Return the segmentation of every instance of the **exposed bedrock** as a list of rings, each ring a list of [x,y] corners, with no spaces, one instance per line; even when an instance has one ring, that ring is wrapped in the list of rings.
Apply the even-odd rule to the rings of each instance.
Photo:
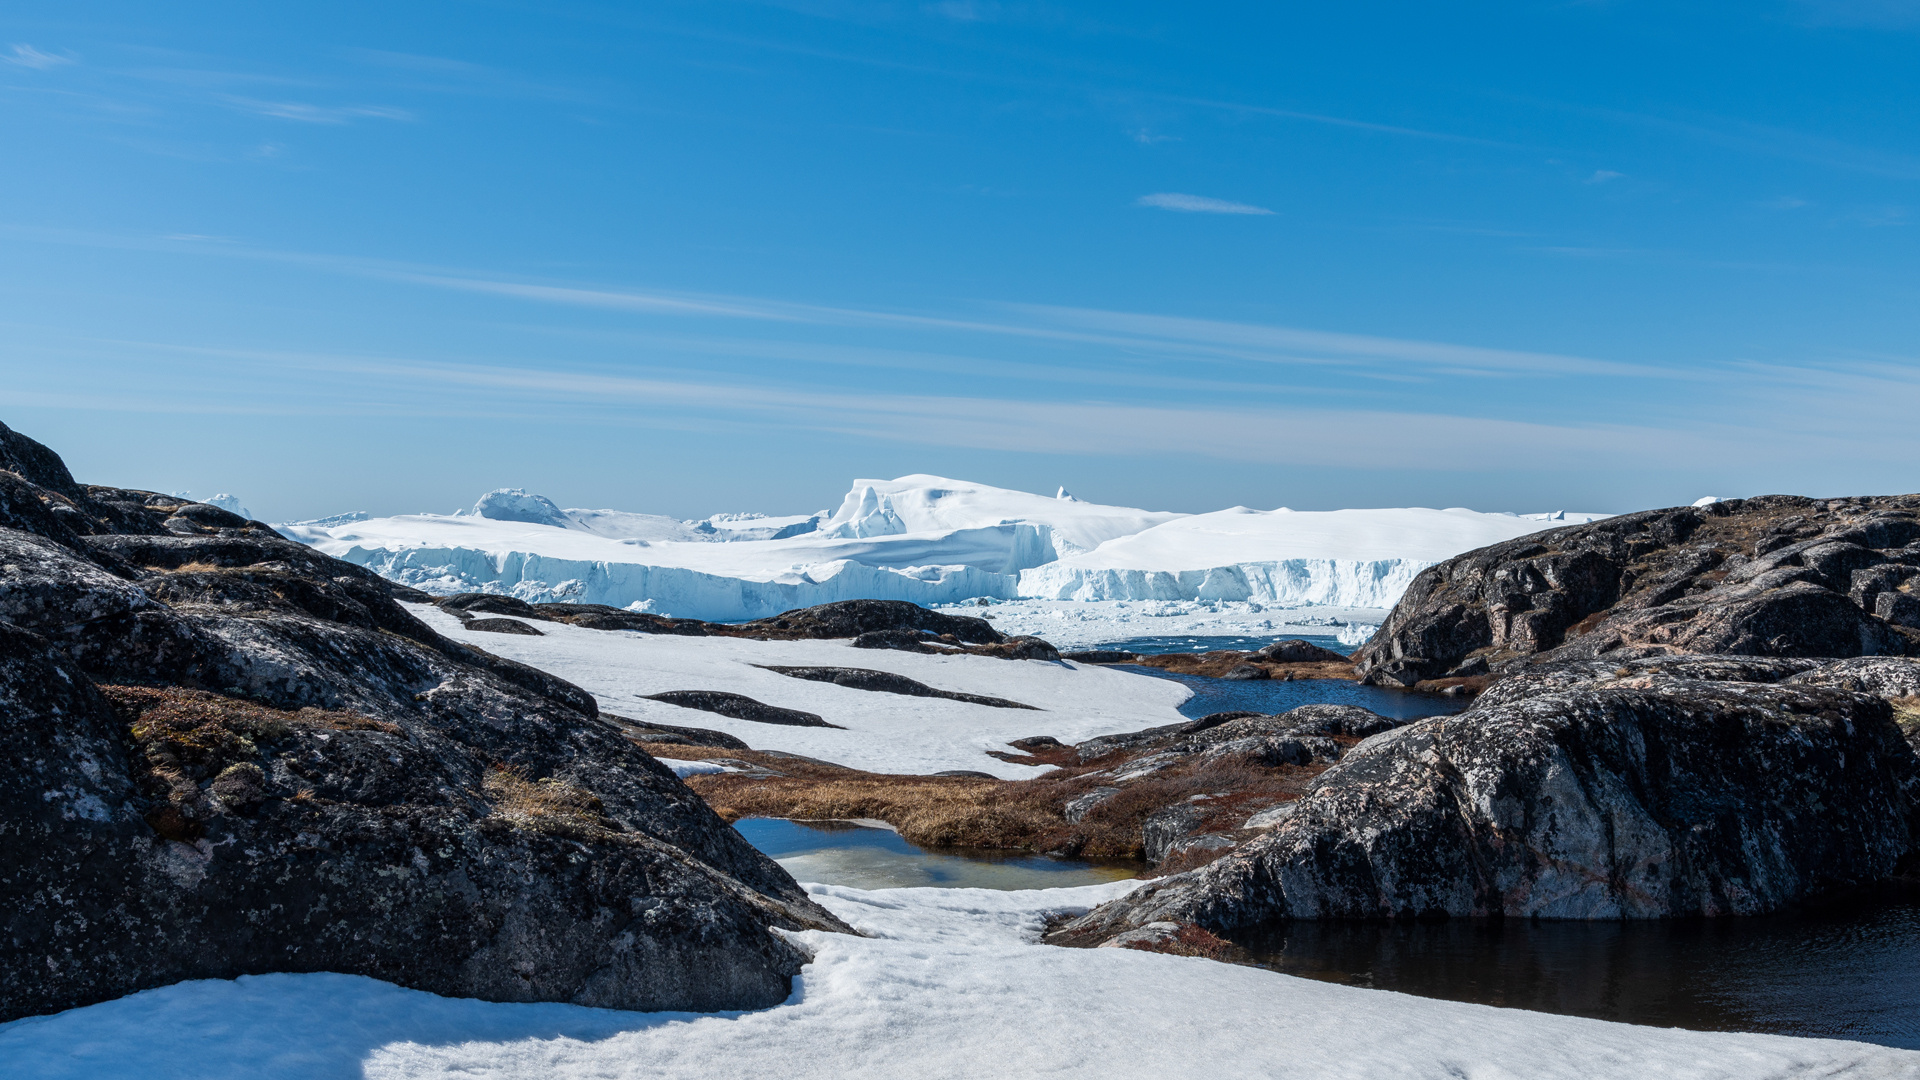
[[[633,745],[578,686],[439,636],[394,601],[419,596],[220,510],[157,494],[73,484],[52,452],[0,426],[0,537],[0,986],[0,1020],[68,1008],[186,979],[281,971],[347,971],[447,995],[644,1009],[743,1009],[781,1002],[806,957],[772,928],[843,928],[668,771]]]
[[[817,714],[770,705],[740,694],[707,690],[683,690],[648,695],[649,699],[680,707],[699,710],[741,720],[780,725],[838,728]]]
[[[757,665],[767,670],[791,677],[810,681],[825,682],[852,689],[920,697],[938,698],[998,708],[1033,709],[1037,707],[998,697],[938,689],[905,676],[879,670],[839,667],[810,666]]]
[[[484,614],[557,622],[599,630],[620,630],[671,635],[741,637],[769,640],[851,639],[854,647],[911,651],[934,654],[958,652],[1016,660],[1060,661],[1061,655],[1051,644],[1037,637],[1001,635],[987,620],[936,612],[902,600],[846,600],[790,611],[774,617],[743,623],[717,623],[675,618],[593,604],[557,603],[534,604],[514,597],[488,593],[462,593],[432,601],[461,620],[467,629],[526,634],[540,631],[524,624],[515,629],[500,625],[507,620],[478,618]],[[430,600],[424,593],[409,598]]]
[[[1816,895],[1884,880],[1913,848],[1917,762],[1881,698],[1817,687],[1676,679],[1637,673],[1594,680],[1504,703],[1481,702],[1459,716],[1428,719],[1364,741],[1319,778],[1280,825],[1203,869],[1157,881],[1070,924],[1067,935],[1102,937],[1157,921],[1193,922],[1220,933],[1286,919],[1489,916],[1595,919],[1761,913]]]
[[[1458,556],[1420,573],[1375,637],[1354,656],[1363,681],[1405,687],[1432,680],[1499,675],[1531,660],[1622,659],[1694,653],[1827,658],[1920,654],[1920,623],[1914,602],[1920,583],[1920,495],[1823,500],[1773,496],[1634,514],[1536,534]]]

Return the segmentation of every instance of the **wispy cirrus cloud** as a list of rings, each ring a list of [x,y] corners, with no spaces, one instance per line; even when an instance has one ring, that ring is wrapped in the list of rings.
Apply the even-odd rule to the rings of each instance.
[[[331,107],[299,102],[269,101],[228,95],[223,99],[231,108],[264,116],[306,123],[333,125],[347,124],[357,119],[382,119],[398,121],[411,121],[415,119],[414,114],[407,110],[388,106],[349,106]]]
[[[217,349],[146,342],[98,342],[109,351],[194,356],[257,375],[265,368],[303,379],[308,390],[295,396],[255,393],[252,379],[221,380],[230,390],[220,395],[179,396],[156,384],[148,394],[95,397],[19,387],[0,392],[0,401],[141,411],[232,412],[363,415],[512,416],[692,425],[739,424],[841,434],[908,444],[1002,451],[1132,456],[1179,454],[1220,460],[1435,471],[1474,467],[1520,446],[1531,447],[1535,465],[1575,467],[1603,453],[1616,462],[1651,465],[1679,455],[1711,453],[1719,435],[1622,423],[1560,423],[1423,412],[1249,405],[1170,405],[1054,396],[1044,400],[1003,396],[891,393],[781,384],[763,379],[707,379],[623,372],[285,351]],[[87,355],[68,354],[66,364],[89,364]],[[1372,433],[1356,444],[1356,431]]]
[[[44,70],[76,63],[75,59],[69,55],[49,53],[27,44],[16,43],[11,45],[11,55],[0,55],[0,60],[12,65],[39,70]]]
[[[1156,193],[1143,196],[1136,200],[1137,205],[1165,209],[1179,212],[1239,215],[1272,215],[1274,211],[1260,206],[1182,193]]]
[[[181,233],[159,239],[0,225],[0,235],[76,246],[191,251],[205,256],[285,263],[329,272],[541,304],[591,308],[645,315],[826,327],[866,327],[1004,337],[1123,350],[1130,355],[1359,368],[1430,375],[1601,376],[1672,379],[1704,376],[1681,369],[1549,352],[1508,349],[1234,321],[1029,303],[984,303],[975,317],[808,303],[761,297],[628,287],[518,280],[462,269],[256,248],[224,238],[202,238]]]

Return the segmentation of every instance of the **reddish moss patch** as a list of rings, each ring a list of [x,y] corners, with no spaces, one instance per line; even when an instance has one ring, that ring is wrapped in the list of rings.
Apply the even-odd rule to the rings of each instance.
[[[1232,762],[1199,763],[1196,757],[1127,784],[1075,823],[1065,821],[1064,804],[1103,785],[1103,774],[1141,755],[1122,751],[1089,763],[1074,762],[1032,780],[1008,781],[968,777],[907,776],[822,766],[750,751],[723,751],[672,744],[644,745],[654,755],[674,759],[725,758],[753,764],[780,775],[720,774],[689,777],[686,782],[728,822],[751,816],[811,819],[871,818],[889,822],[910,842],[924,846],[1026,851],[1090,858],[1142,858],[1143,822],[1153,812],[1202,794],[1200,831],[1232,833],[1255,811],[1298,797],[1326,765],[1262,767]]]
[[[1130,942],[1121,947],[1137,950],[1183,956],[1190,956],[1221,961],[1231,961],[1239,951],[1235,945],[1194,924],[1183,924],[1173,934],[1159,940]]]

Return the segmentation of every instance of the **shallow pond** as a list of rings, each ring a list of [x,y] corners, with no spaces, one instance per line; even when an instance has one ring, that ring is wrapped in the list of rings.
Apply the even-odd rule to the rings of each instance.
[[[1392,719],[1411,720],[1437,715],[1451,715],[1464,709],[1471,700],[1359,684],[1350,680],[1330,679],[1274,680],[1228,680],[1174,673],[1156,668],[1132,665],[1115,665],[1126,670],[1182,683],[1194,693],[1179,709],[1181,715],[1196,718],[1223,711],[1253,711],[1271,715],[1281,713],[1303,705],[1325,703],[1360,706]]]
[[[1100,883],[1134,877],[1141,871],[1141,864],[1125,861],[1096,861],[929,850],[910,844],[891,829],[838,821],[801,822],[771,818],[750,818],[737,821],[734,827],[756,848],[773,858],[797,880],[869,889],[924,886],[1008,890],[1056,888]]]
[[[1254,711],[1273,715],[1307,704],[1325,703],[1357,705],[1394,719],[1410,720],[1435,715],[1449,715],[1463,710],[1470,700],[1361,685],[1347,680],[1227,680],[1171,673],[1160,669],[1133,665],[1117,665],[1127,670],[1183,683],[1194,693],[1180,708],[1181,714],[1195,718],[1222,711]],[[1097,648],[1152,655],[1232,649],[1250,652],[1273,642],[1275,637],[1164,636],[1134,638],[1100,644]],[[1349,655],[1355,647],[1342,645],[1333,636],[1305,635],[1302,640]]]
[[[1464,920],[1411,924],[1299,923],[1260,937],[1238,935],[1263,965],[1292,975],[1432,997],[1658,1026],[1844,1038],[1920,1050],[1920,899],[1904,897],[1770,916],[1705,920],[1584,923]]]

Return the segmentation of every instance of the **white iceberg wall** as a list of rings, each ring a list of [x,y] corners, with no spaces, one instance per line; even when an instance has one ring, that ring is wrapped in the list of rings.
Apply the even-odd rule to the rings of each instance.
[[[925,605],[946,604],[981,596],[1012,599],[1017,578],[964,565],[889,569],[845,561],[807,567],[761,581],[648,564],[564,559],[517,551],[494,554],[463,547],[419,547],[397,550],[353,547],[340,556],[400,583],[441,595],[470,591],[508,594],[533,602],[567,601],[623,607],[644,602],[650,611],[713,621],[742,621],[775,615],[788,610],[847,599],[900,599]]]
[[[1243,563],[1205,569],[1178,571],[1086,568],[1054,563],[1021,571],[1017,594],[1023,598],[1063,600],[1229,600],[1284,604],[1390,608],[1420,571],[1434,564],[1430,561],[1407,559],[1357,560],[1321,559],[1292,559]]]

